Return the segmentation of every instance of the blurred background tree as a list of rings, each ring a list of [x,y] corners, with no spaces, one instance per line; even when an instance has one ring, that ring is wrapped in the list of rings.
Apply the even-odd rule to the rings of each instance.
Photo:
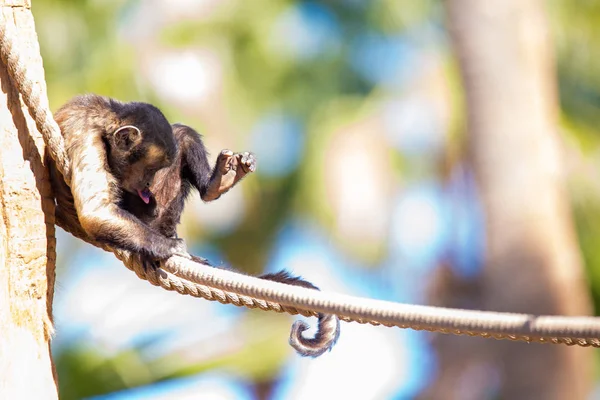
[[[447,5],[449,24],[466,94],[468,125],[467,142],[469,161],[478,179],[479,191],[485,209],[487,242],[483,274],[471,283],[479,289],[471,299],[479,308],[545,315],[584,315],[591,312],[591,305],[564,186],[561,146],[556,126],[557,105],[554,62],[543,1],[494,1],[448,0]],[[438,340],[441,377],[424,394],[423,398],[485,398],[491,394],[498,398],[539,399],[585,398],[589,391],[592,353],[584,349],[477,340],[469,343],[462,338],[443,337]],[[469,385],[456,385],[456,381],[473,383]],[[452,295],[448,305],[456,305]]]
[[[489,268],[498,235],[511,236],[507,226],[491,226],[487,175],[472,160],[474,144],[466,140],[466,115],[473,135],[473,103],[464,104],[462,83],[447,29],[443,2],[396,0],[318,2],[314,1],[202,0],[108,1],[34,0],[33,7],[53,110],[77,93],[93,92],[125,100],[147,101],[158,105],[172,122],[181,121],[199,129],[213,155],[223,148],[255,151],[259,161],[258,172],[214,204],[204,205],[196,198],[190,200],[181,231],[193,252],[253,274],[287,267],[327,290],[399,301],[521,311],[574,312],[586,306],[568,305],[575,293],[542,292],[536,281],[496,279]],[[224,399],[336,397],[370,399],[413,397],[449,373],[435,335],[343,323],[341,340],[332,352],[316,360],[299,359],[285,343],[291,318],[209,303],[165,292],[140,281],[111,257],[63,235],[59,236],[56,316],[58,332],[53,348],[60,378],[61,398],[176,398],[201,393]],[[566,174],[590,290],[596,305],[600,298],[600,252],[595,244],[600,225],[596,153],[600,142],[595,131],[600,85],[594,44],[599,35],[600,6],[588,1],[547,0],[551,34],[546,44],[555,47],[560,91],[559,132],[565,152]],[[483,363],[449,380],[458,390],[492,399],[517,384],[495,363]],[[522,302],[483,301],[484,295],[500,288],[509,300],[530,293],[542,308],[519,308]],[[541,208],[554,188],[517,191],[531,209]],[[495,268],[509,278],[538,273],[521,259],[507,271]],[[503,102],[510,105],[553,99],[551,89]],[[456,357],[466,357],[482,349],[473,338],[454,348]],[[496,27],[494,40],[524,41],[505,24]],[[491,162],[489,168],[511,188],[520,189],[507,170]],[[557,246],[569,246],[569,222],[556,227]],[[496,67],[509,78],[517,60],[499,56]],[[514,166],[527,167],[528,150],[515,143]],[[522,12],[520,23],[544,30],[543,18]],[[497,125],[527,127],[527,117],[520,113]],[[564,275],[578,277],[577,264],[556,259],[557,266],[575,265]],[[454,20],[465,26],[472,12],[458,10]],[[542,346],[540,359],[564,351]],[[529,242],[522,242],[523,252],[540,251]],[[488,19],[493,24],[497,12],[490,4]],[[544,77],[552,87],[553,73],[549,66]],[[459,390],[482,384],[484,392]],[[588,293],[578,289],[582,305]],[[505,194],[490,198],[501,203]],[[505,347],[520,352],[513,342]]]

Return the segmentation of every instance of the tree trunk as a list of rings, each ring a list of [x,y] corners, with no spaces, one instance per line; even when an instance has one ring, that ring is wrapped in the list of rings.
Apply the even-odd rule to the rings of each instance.
[[[10,80],[4,65],[0,62],[0,297],[0,399],[57,399],[57,389],[54,377],[49,345],[52,330],[51,313],[55,266],[54,208],[46,169],[43,163],[44,145],[41,137]],[[1,11],[7,23],[15,23],[20,43],[19,50],[28,64],[31,73],[45,94],[44,74],[29,0],[0,0]]]
[[[560,162],[560,145],[556,127],[557,103],[554,62],[542,0],[446,0],[446,9],[465,89],[468,114],[468,145],[471,164],[475,172],[486,214],[487,243],[485,268],[480,281],[480,305],[483,309],[541,314],[588,315],[591,308],[565,190]],[[459,382],[460,372],[451,372],[457,379],[444,379],[444,369],[435,392],[437,398],[477,398],[534,399],[584,399],[589,392],[593,351],[576,347],[468,339],[459,347],[466,352],[461,359],[463,371],[470,370],[475,380]],[[466,366],[469,356],[473,363]],[[461,386],[462,396],[456,394]]]

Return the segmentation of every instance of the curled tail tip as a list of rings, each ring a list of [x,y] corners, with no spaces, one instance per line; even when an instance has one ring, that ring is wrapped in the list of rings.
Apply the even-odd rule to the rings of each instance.
[[[337,341],[340,334],[340,322],[337,316],[328,314],[319,314],[317,331],[312,338],[303,337],[303,332],[309,329],[309,325],[302,321],[296,321],[293,325],[291,330],[289,342],[292,347],[302,356],[315,358],[323,354],[329,350],[330,351]]]
[[[317,357],[329,350],[335,345],[340,333],[340,324],[337,316],[328,314],[319,314],[317,330],[314,337],[304,337],[302,333],[309,329],[309,325],[302,321],[295,322],[292,327],[289,340],[290,345],[302,356],[313,357]],[[317,286],[297,276],[291,275],[287,270],[282,270],[278,272],[263,275],[259,278],[306,288],[310,289],[319,290]]]

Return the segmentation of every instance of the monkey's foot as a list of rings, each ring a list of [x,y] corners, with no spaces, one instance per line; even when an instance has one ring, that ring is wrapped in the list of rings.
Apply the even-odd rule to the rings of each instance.
[[[234,153],[231,151],[226,149],[221,151],[216,164],[215,171],[221,173],[221,175],[226,176],[232,172],[236,172],[232,186],[244,176],[248,173],[256,171],[256,159],[253,153],[248,152]]]
[[[255,172],[256,168],[257,165],[255,155],[249,152],[244,152],[242,153],[237,153],[233,156],[237,157],[238,163],[246,173],[247,174],[248,173]]]
[[[144,271],[148,272],[150,271],[154,271],[160,268],[160,261],[158,260],[143,256],[142,255],[141,260],[141,261]]]
[[[173,255],[179,256],[181,257],[190,259],[191,257],[189,254],[187,250],[187,246],[185,242],[182,238],[171,238],[175,241],[176,245],[171,248],[172,254]]]
[[[214,200],[224,193],[231,189],[238,182],[249,173],[256,171],[256,158],[251,152],[235,153],[229,150],[222,150],[218,157],[210,182],[205,193],[202,198],[206,201]]]

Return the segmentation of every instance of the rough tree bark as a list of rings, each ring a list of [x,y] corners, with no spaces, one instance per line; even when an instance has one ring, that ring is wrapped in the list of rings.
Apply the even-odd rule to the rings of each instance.
[[[471,163],[476,175],[486,214],[487,243],[485,268],[479,284],[479,304],[483,309],[543,314],[585,315],[591,310],[561,171],[559,139],[556,126],[557,100],[553,54],[542,0],[446,0],[446,10],[465,90],[468,113],[468,146]],[[573,347],[466,339],[459,344],[463,354],[457,360],[460,371],[449,362],[442,366],[439,379],[429,390],[427,398],[586,399],[589,390],[592,350]],[[469,373],[470,379],[465,379],[464,373]]]
[[[51,330],[51,312],[55,267],[54,207],[46,169],[43,164],[44,147],[42,138],[21,102],[18,94],[7,74],[5,66],[0,61],[0,279],[0,399],[57,399],[57,389],[54,377],[49,345]],[[0,0],[0,9],[7,23],[14,23],[18,32],[21,50],[38,85],[45,91],[44,74],[29,0]]]

